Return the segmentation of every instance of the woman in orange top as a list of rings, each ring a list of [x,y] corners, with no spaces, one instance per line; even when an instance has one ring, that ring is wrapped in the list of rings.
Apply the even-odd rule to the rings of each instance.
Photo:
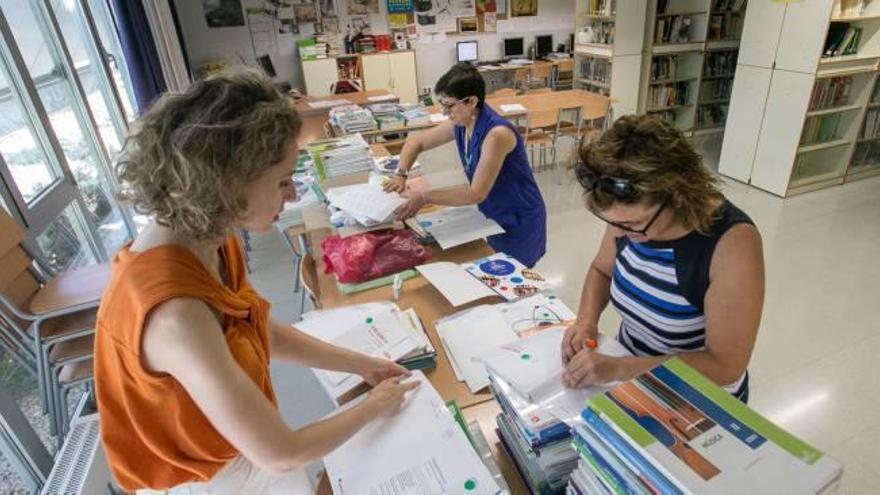
[[[296,198],[291,179],[297,163],[300,120],[286,98],[263,75],[245,70],[198,81],[182,94],[166,94],[135,124],[117,168],[125,199],[153,219],[133,243],[123,248],[114,260],[113,275],[99,310],[95,354],[95,379],[104,448],[117,482],[126,490],[183,488],[186,493],[262,493],[283,474],[322,458],[377,416],[395,414],[416,382],[401,382],[408,372],[394,362],[373,358],[325,343],[269,318],[269,305],[248,283],[240,245],[231,233],[236,226],[257,233],[270,230],[285,202]],[[279,414],[269,375],[269,356],[307,366],[356,373],[375,386],[366,400],[343,412],[297,430],[290,429]]]

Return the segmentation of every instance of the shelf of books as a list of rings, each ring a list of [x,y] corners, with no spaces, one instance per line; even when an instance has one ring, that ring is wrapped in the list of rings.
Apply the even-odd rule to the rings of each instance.
[[[875,76],[871,96],[866,108],[863,121],[846,175],[846,181],[880,175],[880,83]]]
[[[578,0],[576,4],[575,29],[575,87],[612,97],[612,115],[617,116],[634,113],[638,110],[639,78],[643,46],[645,19],[648,0]]]
[[[646,113],[651,114],[673,123],[680,129],[687,132],[691,130],[693,126],[699,79],[703,55],[701,51],[659,55],[652,56],[649,75],[645,109]]]

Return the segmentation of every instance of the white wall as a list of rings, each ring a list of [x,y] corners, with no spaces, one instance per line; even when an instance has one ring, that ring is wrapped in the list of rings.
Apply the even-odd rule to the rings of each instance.
[[[569,35],[574,29],[574,2],[570,0],[540,0],[538,17],[527,17],[498,21],[498,33],[477,33],[466,35],[449,35],[444,42],[424,44],[416,42],[412,45],[416,53],[419,88],[432,87],[439,77],[456,61],[455,48],[456,42],[475,39],[479,41],[479,52],[482,60],[500,59],[503,39],[509,37],[524,36],[527,47],[532,44],[535,35],[554,34],[554,46],[567,41]],[[208,28],[200,0],[174,0],[179,18],[189,60],[194,70],[206,61],[214,59],[225,59],[231,64],[239,63],[243,57],[248,64],[255,65],[251,42],[247,26],[220,28]],[[304,87],[299,56],[291,37],[287,35],[279,38],[278,53],[272,53],[271,57],[279,80],[286,80],[298,87]],[[379,0],[380,14],[369,15],[373,34],[388,34],[386,0]],[[336,9],[339,14],[340,27],[343,32],[350,18],[344,12],[344,0],[336,0]],[[301,37],[310,36],[313,32],[311,26],[301,25]]]

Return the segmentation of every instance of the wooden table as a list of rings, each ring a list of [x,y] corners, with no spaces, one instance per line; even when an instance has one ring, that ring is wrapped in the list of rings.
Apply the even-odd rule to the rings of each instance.
[[[313,107],[310,103],[338,100],[347,100],[352,104],[361,106],[366,104],[379,103],[395,103],[399,102],[399,98],[388,90],[383,89],[372,90],[332,95],[324,97],[319,97],[308,100],[303,100],[295,104],[294,107],[301,117],[316,115],[322,115],[326,117],[332,106]],[[370,100],[377,97],[389,97],[386,99]]]
[[[547,111],[578,107],[582,107],[582,119],[593,119],[600,118],[605,115],[611,101],[609,97],[600,95],[581,89],[573,89],[571,90],[555,91],[543,93],[518,95],[506,97],[488,97],[485,102],[501,115],[507,117],[527,114],[531,112]],[[526,112],[501,112],[501,106],[510,104],[519,104],[526,108]]]

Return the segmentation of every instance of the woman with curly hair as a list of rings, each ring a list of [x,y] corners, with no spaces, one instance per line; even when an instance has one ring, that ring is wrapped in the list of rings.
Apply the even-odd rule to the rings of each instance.
[[[302,123],[288,100],[261,74],[242,70],[196,82],[182,94],[165,94],[132,128],[117,168],[125,199],[153,220],[132,243],[122,248],[113,261],[113,274],[98,313],[95,355],[95,380],[103,443],[113,475],[124,490],[170,489],[172,493],[263,493],[284,474],[322,458],[377,416],[395,414],[416,382],[401,382],[408,372],[397,364],[332,346],[269,318],[269,304],[249,285],[240,244],[232,232],[236,227],[259,233],[271,229],[285,202],[296,198],[292,180],[298,157],[296,138]],[[367,399],[341,413],[296,430],[289,429],[279,413],[269,374],[270,356],[307,366],[360,374],[374,387]]]
[[[597,383],[628,380],[676,355],[743,401],[748,399],[748,366],[761,318],[764,289],[764,268],[760,235],[749,217],[724,197],[718,187],[718,179],[702,165],[700,157],[674,126],[650,116],[623,116],[604,135],[582,147],[575,173],[585,192],[587,209],[607,224],[605,235],[586,276],[576,322],[566,330],[561,355],[567,365],[563,378],[567,386],[582,387]],[[588,339],[597,339],[599,317],[610,301],[622,318],[616,339],[634,355],[629,357],[612,357],[584,349]]]

